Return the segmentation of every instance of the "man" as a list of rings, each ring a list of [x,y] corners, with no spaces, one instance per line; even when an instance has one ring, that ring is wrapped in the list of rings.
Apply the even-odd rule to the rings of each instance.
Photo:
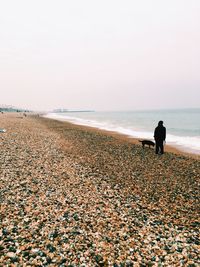
[[[154,133],[154,137],[156,144],[156,154],[163,154],[164,152],[164,148],[163,144],[166,138],[166,129],[163,125],[163,121],[159,121],[158,125],[155,129]]]

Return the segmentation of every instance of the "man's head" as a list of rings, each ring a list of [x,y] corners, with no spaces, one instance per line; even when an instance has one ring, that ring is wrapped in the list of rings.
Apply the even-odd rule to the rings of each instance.
[[[159,121],[158,124],[158,126],[163,126],[163,121]]]

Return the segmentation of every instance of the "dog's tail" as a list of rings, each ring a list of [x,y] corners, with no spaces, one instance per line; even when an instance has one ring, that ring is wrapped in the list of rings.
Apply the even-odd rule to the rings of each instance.
[[[140,142],[142,142],[142,140],[137,140]]]

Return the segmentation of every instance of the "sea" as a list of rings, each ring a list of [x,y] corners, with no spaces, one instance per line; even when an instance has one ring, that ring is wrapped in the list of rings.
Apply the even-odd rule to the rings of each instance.
[[[113,131],[119,133],[135,138],[153,140],[154,130],[160,120],[163,121],[167,131],[166,144],[173,146],[183,151],[200,155],[200,108],[196,108],[194,109],[183,109],[149,110],[123,111],[110,111],[78,112],[74,112],[48,113],[46,117],[58,120],[67,121],[76,124],[89,126],[109,131]]]

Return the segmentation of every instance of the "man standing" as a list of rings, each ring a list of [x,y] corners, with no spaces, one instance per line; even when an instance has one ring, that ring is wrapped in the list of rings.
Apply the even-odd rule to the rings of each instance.
[[[163,125],[163,121],[159,121],[158,125],[155,129],[154,133],[154,137],[156,144],[156,154],[163,154],[164,152],[164,148],[163,144],[166,138],[166,129]]]

